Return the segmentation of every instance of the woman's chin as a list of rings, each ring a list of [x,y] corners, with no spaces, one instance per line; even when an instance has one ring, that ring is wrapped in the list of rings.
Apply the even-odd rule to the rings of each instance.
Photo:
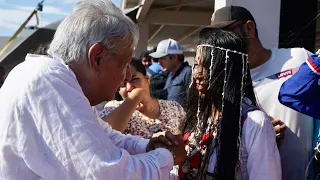
[[[197,85],[196,88],[198,92],[199,97],[204,98],[205,96],[205,86],[201,85]]]
[[[199,90],[199,94],[198,94],[201,99],[204,99],[205,97],[205,93],[204,93],[200,91]]]

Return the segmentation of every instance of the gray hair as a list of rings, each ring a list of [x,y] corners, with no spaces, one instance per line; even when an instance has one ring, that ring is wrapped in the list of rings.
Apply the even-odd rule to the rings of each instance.
[[[74,7],[72,12],[60,24],[56,32],[48,50],[48,54],[59,57],[65,61],[65,63],[82,60],[88,60],[88,51],[93,44],[100,42],[106,45],[109,54],[108,55],[110,59],[119,47],[125,47],[132,48],[136,46],[138,41],[138,27],[110,0],[80,0]]]

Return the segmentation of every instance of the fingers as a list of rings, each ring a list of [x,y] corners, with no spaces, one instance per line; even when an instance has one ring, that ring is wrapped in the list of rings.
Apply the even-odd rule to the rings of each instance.
[[[160,143],[162,143],[166,145],[171,146],[172,144],[172,142],[166,137],[162,135],[163,136],[158,136],[157,138],[157,142]]]
[[[285,124],[283,124],[279,127],[280,129],[279,133],[283,133],[284,134],[287,127]]]
[[[273,126],[276,126],[282,124],[284,123],[280,120],[272,120],[271,122]]]
[[[171,144],[178,145],[179,143],[179,137],[181,138],[182,136],[178,136],[177,134],[177,136],[172,134],[171,132],[166,131],[164,132],[160,132],[153,134],[152,138],[156,138],[157,143],[159,139],[159,143],[164,143],[168,144],[169,145],[173,145]],[[169,140],[170,144],[169,144],[165,142],[168,142]],[[165,141],[163,142],[160,141]]]
[[[279,148],[280,144],[281,145],[285,135],[286,125],[280,120],[274,120],[270,115],[271,122],[275,130],[276,136],[276,142]]]
[[[139,103],[136,108],[136,110],[141,111],[144,109],[144,105],[141,103]]]
[[[165,135],[168,140],[169,138],[169,141],[173,143],[175,145],[179,145],[178,138],[180,137],[178,136],[173,135],[171,132],[166,132]]]
[[[283,134],[284,135],[286,129],[286,125],[284,124],[281,125],[277,127],[275,127],[275,130],[276,134]]]
[[[285,135],[286,126],[285,123],[284,125],[282,121],[278,120],[274,120],[273,125],[278,127],[275,127],[276,138],[277,146],[279,147],[281,145]]]

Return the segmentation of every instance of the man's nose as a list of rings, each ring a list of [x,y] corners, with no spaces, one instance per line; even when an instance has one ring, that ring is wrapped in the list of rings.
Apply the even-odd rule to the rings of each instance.
[[[159,61],[158,61],[160,66],[164,67],[163,66],[163,61],[159,59]]]

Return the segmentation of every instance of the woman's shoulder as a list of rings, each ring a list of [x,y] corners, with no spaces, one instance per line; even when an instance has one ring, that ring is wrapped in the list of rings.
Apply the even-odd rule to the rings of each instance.
[[[251,99],[250,101],[247,97],[245,100],[245,102],[242,107],[242,120],[243,126],[248,126],[248,124],[254,126],[262,127],[266,122],[271,123],[270,118],[264,111],[257,107],[252,104]]]
[[[258,123],[260,124],[265,122],[266,121],[270,121],[270,118],[266,113],[259,109],[257,109],[247,112],[247,120],[254,121],[252,122]]]
[[[160,99],[158,100],[161,107],[162,104],[162,106],[171,107],[175,107],[180,109],[181,107],[183,109],[181,105],[178,103],[174,101],[168,100],[162,100]]]
[[[258,131],[264,128],[272,128],[271,120],[269,116],[263,111],[259,109],[255,109],[251,111],[248,111],[245,118],[244,120],[243,118],[243,130],[246,131],[250,132],[251,131],[256,130]]]

